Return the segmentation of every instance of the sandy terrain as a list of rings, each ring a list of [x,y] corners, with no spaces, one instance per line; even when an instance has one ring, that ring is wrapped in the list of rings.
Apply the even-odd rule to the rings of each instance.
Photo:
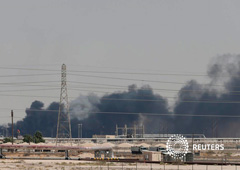
[[[53,169],[66,170],[76,170],[80,169],[85,170],[107,170],[111,169],[126,170],[132,170],[136,169],[141,170],[187,170],[234,170],[240,170],[240,165],[239,167],[233,166],[217,166],[195,165],[193,167],[190,165],[165,165],[165,169],[163,164],[143,164],[137,163],[137,167],[135,163],[118,163],[96,162],[92,162],[68,160],[29,160],[13,159],[15,160],[7,159],[2,159],[0,162],[0,170],[18,169],[19,170],[49,170]],[[135,143],[137,144],[129,143],[122,143],[118,144],[108,143],[97,143],[88,142],[84,143],[76,143],[72,146],[94,147],[92,146],[108,146],[113,147],[116,155],[121,158],[128,158],[131,154],[131,146],[141,145],[144,146],[150,146],[150,144],[146,143]],[[55,153],[51,152],[47,153],[27,152],[19,152],[15,153],[7,152],[6,156],[14,158],[20,158],[25,157],[32,158],[37,157],[44,158],[48,158],[52,157],[54,158],[58,157],[64,158],[65,153]],[[235,156],[236,159],[239,159],[239,152],[237,151],[231,154],[227,153],[230,152],[226,150],[226,153],[222,152],[217,153],[217,152],[213,153],[203,152],[199,158],[217,159],[223,159],[225,155],[230,156]],[[78,152],[70,151],[70,158],[93,158],[95,153],[91,152]],[[51,145],[55,146],[55,143],[41,143],[37,145]],[[166,146],[163,144],[151,144],[151,146]],[[61,145],[71,146],[67,143],[66,143],[62,143]],[[30,145],[27,143],[23,143],[23,145]],[[10,145],[12,143],[6,143]]]
[[[60,170],[112,170],[110,169],[117,170],[132,170],[136,169],[141,170],[154,170],[192,170],[192,168],[195,170],[207,170],[205,169],[212,170],[236,170],[236,169],[240,170],[240,167],[230,166],[220,166],[192,165],[179,165],[165,165],[164,169],[164,165],[156,164],[143,164],[138,163],[136,167],[136,163],[118,163],[96,162],[79,161],[63,160],[6,160],[2,159],[4,160],[0,160],[0,169],[3,170],[15,169],[22,170],[53,170],[51,169]]]

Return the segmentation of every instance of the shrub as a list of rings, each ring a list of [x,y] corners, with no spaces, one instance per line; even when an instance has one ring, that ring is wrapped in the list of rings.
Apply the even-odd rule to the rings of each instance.
[[[6,137],[3,139],[3,143],[5,143],[12,142],[12,138]]]
[[[34,142],[37,143],[42,143],[40,142],[44,143],[45,141],[43,138],[42,133],[38,131],[37,130],[33,137]]]
[[[27,142],[28,143],[33,142],[33,137],[31,135],[27,134],[28,135],[24,135],[24,137],[23,142]]]

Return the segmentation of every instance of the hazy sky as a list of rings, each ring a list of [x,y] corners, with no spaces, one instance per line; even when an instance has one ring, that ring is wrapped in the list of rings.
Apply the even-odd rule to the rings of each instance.
[[[60,69],[62,63],[66,63],[69,70],[101,70],[105,69],[117,71],[131,71],[145,72],[151,70],[158,70],[158,72],[205,73],[209,62],[212,57],[228,53],[239,54],[240,34],[240,0],[176,0],[164,0],[86,0],[10,0],[0,0],[0,49],[1,67],[21,67],[51,69]],[[47,104],[52,101],[58,101],[59,91],[39,91],[23,92],[1,92],[0,112],[1,116],[9,116],[9,108],[15,108],[24,109],[29,106],[33,100],[39,99]],[[18,77],[1,77],[0,83],[60,80],[60,76]],[[132,83],[145,84],[144,82],[109,80],[78,77],[69,77],[68,80],[128,85]],[[199,79],[199,77],[154,77],[138,76],[142,79],[177,81],[184,82],[191,78]],[[0,69],[0,75],[42,74],[42,72]],[[41,95],[56,96],[56,100],[51,98],[1,96],[1,94],[28,95]],[[25,87],[10,87],[1,85],[1,90],[21,90]],[[150,84],[154,87],[163,88],[170,87],[166,84]],[[17,116],[24,117],[24,111],[16,111]],[[69,92],[74,99],[80,92],[76,92]],[[0,123],[9,122],[8,118],[0,118]],[[128,77],[137,78],[130,75],[128,76],[117,75],[121,77]],[[180,85],[171,88],[179,89]]]

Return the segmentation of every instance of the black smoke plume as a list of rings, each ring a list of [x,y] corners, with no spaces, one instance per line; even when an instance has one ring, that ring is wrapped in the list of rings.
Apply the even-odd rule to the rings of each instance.
[[[44,104],[42,102],[38,101],[34,101],[31,105],[30,108],[26,109],[26,115],[24,119],[23,117],[23,120],[17,122],[15,126],[15,128],[20,130],[21,134],[29,134],[33,135],[36,131],[41,131],[43,135],[43,136],[47,136],[52,137],[56,136],[56,132],[57,118],[58,113],[55,111],[59,109],[59,103],[54,102],[49,105],[46,109],[42,108],[44,107]]]
[[[218,57],[213,60],[209,66],[208,73],[210,80],[210,84],[206,85],[202,85],[194,80],[189,81],[184,87],[182,87],[178,94],[178,99],[175,106],[174,112],[175,114],[204,115],[239,115],[240,103],[236,103],[240,100],[240,55],[224,55]],[[177,132],[192,133],[203,133],[208,136],[219,137],[239,137],[240,135],[237,129],[240,128],[240,118],[232,118],[210,117],[183,117],[175,116],[175,129]],[[197,101],[195,102],[181,102],[183,101]]]
[[[83,137],[90,137],[94,134],[115,134],[115,125],[122,126],[126,125],[131,126],[135,124],[140,125],[144,124],[146,128],[146,133],[187,133],[194,134],[198,133],[216,137],[240,137],[238,130],[240,127],[240,118],[203,117],[195,117],[191,115],[239,115],[240,105],[240,55],[229,55],[229,54],[214,58],[209,65],[207,76],[210,80],[208,84],[201,84],[194,80],[190,80],[179,90],[177,99],[174,105],[173,113],[169,111],[168,101],[159,94],[154,93],[150,86],[146,85],[139,88],[135,85],[130,85],[128,90],[116,92],[99,97],[93,94],[86,96],[81,96],[70,103],[72,133],[73,137],[77,137],[78,124],[83,123]],[[34,101],[31,105],[29,109],[26,109],[26,115],[24,119],[16,123],[15,127],[21,130],[21,134],[32,134],[38,130],[42,132],[44,136],[56,137],[57,113],[59,105],[57,102],[53,102],[45,109],[44,104],[39,101]],[[171,116],[152,116],[140,113],[154,113],[168,114]],[[116,112],[131,113],[138,113],[140,114],[116,114]],[[159,100],[157,101],[136,101],[141,99],[148,100]],[[103,112],[113,112],[113,114],[108,114]],[[3,132],[5,128],[0,127]],[[184,114],[190,116],[180,116]]]
[[[159,128],[159,124],[167,120],[166,118],[153,118],[146,115],[140,115],[145,112],[152,113],[168,113],[168,104],[166,99],[157,94],[154,94],[150,86],[144,86],[138,89],[136,85],[130,85],[128,91],[117,92],[104,96],[100,98],[92,94],[88,96],[81,96],[73,101],[72,101],[70,105],[72,133],[72,137],[77,137],[78,131],[78,124],[83,123],[83,137],[90,137],[94,134],[114,134],[116,125],[120,126],[124,126],[125,124],[129,126],[146,124],[152,127],[146,130],[156,133]],[[31,105],[29,109],[26,109],[26,115],[24,119],[16,123],[16,128],[20,130],[22,134],[34,134],[38,130],[42,132],[44,136],[54,137],[56,136],[57,114],[59,103],[53,102],[45,109],[43,103],[39,101],[34,101]],[[101,112],[113,112],[136,113],[141,113],[136,115],[120,114],[106,114]],[[138,102],[134,99],[160,100],[163,102],[145,102],[147,101]],[[158,129],[156,131],[155,125]],[[117,100],[110,100],[115,99]]]

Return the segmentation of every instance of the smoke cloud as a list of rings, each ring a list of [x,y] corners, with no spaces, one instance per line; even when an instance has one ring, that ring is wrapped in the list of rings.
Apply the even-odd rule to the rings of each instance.
[[[98,111],[98,107],[96,106],[100,103],[100,99],[97,95],[93,94],[88,94],[90,95],[86,96],[81,95],[70,103],[70,109],[71,117],[74,118],[78,118],[80,120],[88,118],[88,117],[91,112],[95,112]]]
[[[209,84],[201,84],[195,80],[190,80],[179,90],[177,99],[174,105],[173,112],[169,111],[168,100],[159,94],[155,93],[149,85],[145,85],[141,87],[134,85],[130,85],[128,90],[116,92],[99,97],[95,94],[91,94],[86,96],[81,95],[70,103],[71,120],[73,137],[77,137],[77,125],[82,122],[83,125],[84,137],[90,137],[94,134],[115,134],[115,125],[122,126],[126,125],[131,126],[144,124],[146,128],[146,133],[196,133],[202,133],[207,136],[230,137],[240,137],[240,133],[236,129],[240,129],[240,119],[232,118],[208,117],[195,117],[191,115],[239,115],[240,103],[232,103],[228,101],[240,102],[240,55],[233,55],[228,54],[216,57],[210,62],[207,72],[209,79]],[[56,137],[57,111],[60,104],[53,102],[45,109],[44,104],[39,101],[34,101],[31,105],[29,109],[26,109],[26,115],[24,119],[16,123],[16,128],[20,129],[23,134],[32,134],[37,130],[42,131],[44,136]],[[160,113],[168,114],[171,116],[152,116],[140,113]],[[157,101],[136,101],[141,99],[148,100],[161,100],[161,102]],[[117,114],[117,112],[132,113],[138,113],[140,114]],[[183,117],[177,115],[188,114],[189,116]],[[111,112],[112,114],[106,113]],[[1,127],[0,129],[5,129]]]
[[[59,103],[55,102],[51,103],[46,109],[42,108],[45,106],[44,105],[41,101],[35,101],[31,104],[30,108],[26,109],[26,115],[24,119],[15,123],[17,124],[14,126],[16,129],[20,129],[22,135],[23,134],[32,134],[32,135],[38,130],[42,132],[44,136],[54,136],[56,135],[57,117],[58,113],[59,112],[55,111],[59,109]]]
[[[240,55],[229,55],[229,54],[214,58],[210,63],[208,71],[208,75],[211,81],[209,85],[202,85],[198,83],[194,80],[189,81],[184,87],[182,87],[178,94],[178,99],[176,102],[174,112],[175,114],[204,115],[239,115],[239,109],[240,107],[238,103],[231,103],[233,101],[235,102],[240,101],[240,93],[236,92],[240,90]],[[235,137],[240,136],[239,132],[236,131],[236,127],[240,128],[239,123],[240,119],[232,118],[206,117],[188,117],[180,118],[176,116],[175,119],[175,128],[179,133],[179,131],[187,133],[203,133],[208,136],[221,137]],[[199,102],[189,102],[184,103],[183,100],[192,101],[201,101]],[[218,85],[221,83],[223,84],[222,86]],[[230,103],[223,103],[227,101]],[[190,90],[195,90],[194,92]]]

